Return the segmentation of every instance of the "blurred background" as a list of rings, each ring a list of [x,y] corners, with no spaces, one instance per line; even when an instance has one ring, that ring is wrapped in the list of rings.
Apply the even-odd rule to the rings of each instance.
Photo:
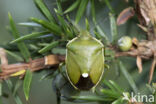
[[[9,24],[8,16],[8,12],[10,12],[12,15],[16,23],[25,22],[31,17],[44,18],[38,10],[33,1],[34,0],[0,0],[0,14],[1,12],[0,19],[0,44],[3,45],[4,45],[13,39],[13,38],[9,32],[7,31],[7,27]],[[42,71],[41,73],[37,74],[39,73],[34,74],[32,84],[30,97],[30,101],[27,103],[25,102],[25,98],[22,89],[22,87],[19,92],[21,96],[21,99],[26,103],[24,104],[56,104],[56,96],[52,89],[52,80],[50,80],[40,81],[40,74],[42,74]],[[3,100],[3,104],[16,104],[12,96],[10,94],[9,98],[4,98]],[[17,26],[20,31],[21,35],[28,33],[28,29],[17,25]],[[7,85],[5,85],[4,87],[3,85],[3,90],[8,93],[9,93]],[[53,6],[52,1],[49,5]],[[15,80],[13,77],[12,80]],[[52,0],[48,0],[50,1]]]
[[[44,19],[40,12],[35,5],[33,1],[34,0],[0,0],[0,45],[4,45],[13,39],[9,32],[7,31],[7,27],[9,24],[8,16],[8,12],[12,13],[13,18],[16,23],[24,22],[28,21],[30,17],[36,17],[42,19]],[[56,104],[56,96],[52,89],[52,81],[51,79],[39,81],[41,80],[39,80],[44,71],[37,73],[34,74],[31,89],[30,95],[30,99],[27,103],[25,100],[23,92],[21,87],[19,93],[21,98],[25,103],[23,104]],[[138,74],[138,70],[136,66],[135,58],[124,57],[124,58],[121,57],[127,69],[133,77],[139,89],[140,93],[148,93],[148,88],[147,90],[146,84],[148,80],[148,75],[151,61],[144,61],[143,64],[143,72],[142,74]],[[137,27],[136,23],[138,23],[137,18],[132,18],[134,19],[130,19],[127,23],[123,25],[118,27],[118,34],[121,36],[125,35],[129,35],[131,37],[136,37],[139,39],[144,39],[145,37],[143,32]],[[110,37],[110,30],[108,14],[108,9],[104,4],[104,3],[99,2],[103,0],[100,0],[96,5],[96,14],[97,20],[99,24],[109,37]],[[119,85],[128,90],[129,90],[129,84],[122,74],[117,72],[114,67],[115,66],[110,66],[110,70],[105,71],[104,77],[105,75],[106,79],[111,79],[116,81]],[[112,5],[117,14],[116,15],[128,6],[133,6],[133,3],[131,2],[127,4],[124,0],[112,0]],[[45,1],[51,12],[53,12],[54,7],[56,6],[55,1],[56,0],[45,0]],[[11,95],[7,98],[3,98],[3,104],[16,104],[14,101],[13,97]],[[20,31],[21,35],[28,34],[29,30],[25,27],[24,27],[17,25],[17,26]],[[4,92],[9,93],[7,85],[6,84],[3,88]],[[83,27],[84,27],[84,23],[83,18],[79,25]],[[74,18],[75,13],[71,13],[69,17]],[[74,104],[69,102],[63,101],[63,103],[61,104]],[[90,16],[89,12],[90,11],[86,12],[86,16]],[[17,79],[15,78],[11,78],[13,81]],[[72,2],[74,1],[70,0],[69,0],[69,6],[71,1]],[[68,6],[68,4],[64,4],[64,6]],[[88,103],[91,104],[98,104],[96,103]],[[118,74],[120,75],[115,75]],[[156,78],[155,76],[154,79]]]

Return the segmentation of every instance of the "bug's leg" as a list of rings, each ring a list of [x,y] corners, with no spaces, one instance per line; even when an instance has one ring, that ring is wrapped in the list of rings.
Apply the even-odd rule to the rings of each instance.
[[[57,89],[56,92],[57,100],[57,104],[61,104],[61,94],[59,89]]]
[[[65,62],[63,62],[59,64],[59,66],[58,70],[60,74],[65,78],[63,79],[67,79],[66,75],[65,74],[65,70],[63,70],[63,68],[65,64]]]
[[[104,68],[109,69],[111,67],[107,64],[104,64]]]
[[[60,88],[60,90],[62,90],[64,86],[68,84],[67,80]]]
[[[104,46],[104,56],[106,56],[106,48]]]
[[[60,72],[59,74],[59,69],[58,69],[55,77],[53,78],[52,83],[52,87],[54,91],[56,94],[57,100],[57,104],[61,104],[62,90],[63,90],[65,85],[67,84],[67,80],[65,80],[63,76],[62,76]]]
[[[107,57],[111,57],[111,56],[106,54],[106,48],[104,46],[104,56]]]
[[[67,80],[68,80],[66,76],[66,73],[63,67],[65,66],[65,62],[63,62],[59,64],[59,66],[58,70],[61,75],[62,75],[64,81],[65,79],[66,83],[65,81],[64,84],[58,89],[62,90],[65,85],[69,83],[68,82]]]
[[[96,87],[94,87],[91,89],[92,93],[95,93]]]
[[[104,47],[104,55],[105,57],[112,57],[112,55],[111,54],[109,54],[109,50],[106,50],[106,47]],[[107,51],[108,51],[108,52]],[[108,53],[108,54],[107,54]]]

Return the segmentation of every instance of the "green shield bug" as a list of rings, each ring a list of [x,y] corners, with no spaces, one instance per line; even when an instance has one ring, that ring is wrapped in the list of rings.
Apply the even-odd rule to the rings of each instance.
[[[93,37],[86,31],[81,31],[78,37],[75,38],[68,42],[67,47],[66,54],[66,58],[65,63],[66,61],[66,70],[68,78],[70,82],[76,89],[83,90],[89,90],[97,85],[101,79],[104,71],[104,46],[100,41]]]

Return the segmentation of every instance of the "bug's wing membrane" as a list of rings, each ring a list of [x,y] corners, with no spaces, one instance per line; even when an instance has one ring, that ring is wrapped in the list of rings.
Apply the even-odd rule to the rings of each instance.
[[[80,73],[79,64],[78,66],[77,62],[75,58],[74,59],[75,55],[72,51],[68,50],[67,53],[67,58],[66,63],[67,61],[66,65],[67,69],[67,73],[69,77],[69,78],[73,84],[79,83],[78,82],[80,78]]]
[[[94,84],[97,84],[99,80],[103,73],[104,69],[104,59],[103,48],[102,50],[98,52],[99,53],[93,56],[95,57],[91,57],[94,59],[92,59],[93,61],[92,62],[90,74],[91,79]]]

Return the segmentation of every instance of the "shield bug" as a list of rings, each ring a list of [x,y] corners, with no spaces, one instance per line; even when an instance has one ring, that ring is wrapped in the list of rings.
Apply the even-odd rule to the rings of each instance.
[[[77,37],[73,39],[68,42],[66,48],[67,48],[66,53],[66,71],[68,78],[70,82],[76,89],[83,90],[89,90],[97,85],[101,79],[104,71],[104,45],[98,40],[90,35],[89,32],[85,31],[81,31],[78,37]]]

